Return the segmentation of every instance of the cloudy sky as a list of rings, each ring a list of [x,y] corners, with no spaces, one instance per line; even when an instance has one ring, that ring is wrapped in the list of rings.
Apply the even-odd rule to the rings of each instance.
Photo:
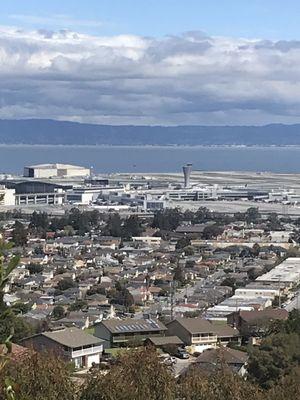
[[[300,123],[300,29],[299,24],[300,2],[289,0],[240,1],[196,0],[63,0],[57,1],[11,0],[0,4],[0,118],[50,118],[83,122],[122,124],[160,124],[164,125],[205,124],[262,124],[278,122]]]

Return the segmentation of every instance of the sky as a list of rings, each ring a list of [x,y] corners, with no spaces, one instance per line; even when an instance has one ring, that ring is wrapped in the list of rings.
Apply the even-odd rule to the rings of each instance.
[[[295,0],[108,0],[10,0],[0,2],[0,118],[45,118],[106,124],[167,125],[259,125],[271,123],[300,123],[300,2]]]

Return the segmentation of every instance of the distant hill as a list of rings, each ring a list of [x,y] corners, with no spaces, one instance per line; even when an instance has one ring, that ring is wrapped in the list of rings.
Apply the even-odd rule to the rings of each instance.
[[[37,119],[29,120],[0,120],[0,143],[7,144],[29,144],[94,145],[98,144],[113,145],[233,145],[300,145],[300,124],[291,125],[275,124],[263,126],[178,126],[174,127],[154,126],[120,126],[85,124],[71,122]]]

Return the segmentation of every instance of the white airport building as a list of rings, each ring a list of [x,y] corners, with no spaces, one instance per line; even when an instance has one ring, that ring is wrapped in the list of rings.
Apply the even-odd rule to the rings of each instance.
[[[15,189],[9,189],[4,186],[5,185],[0,185],[0,205],[4,206],[8,206],[15,205]]]
[[[56,177],[60,178],[67,177],[85,177],[90,175],[90,169],[84,167],[66,164],[61,164],[58,163],[54,164],[43,164],[27,166],[24,167],[24,177],[35,178],[52,178]]]

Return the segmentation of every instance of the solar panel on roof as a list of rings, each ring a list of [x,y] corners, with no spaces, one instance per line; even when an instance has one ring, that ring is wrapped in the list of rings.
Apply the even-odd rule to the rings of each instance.
[[[119,326],[120,331],[123,332],[125,331],[125,326]]]

